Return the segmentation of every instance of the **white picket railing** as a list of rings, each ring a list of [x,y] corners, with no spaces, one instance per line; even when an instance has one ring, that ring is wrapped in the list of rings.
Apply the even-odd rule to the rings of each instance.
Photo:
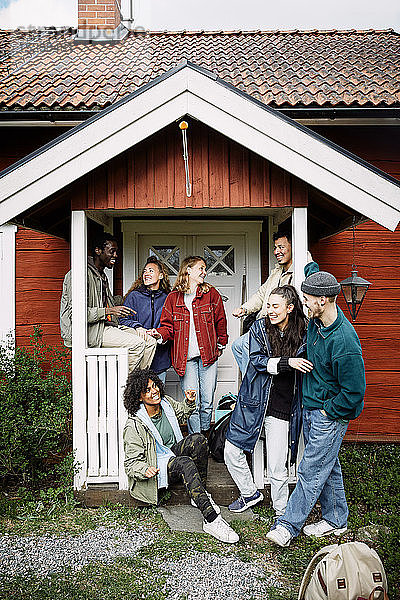
[[[87,447],[86,485],[113,483],[118,484],[118,489],[128,489],[127,480],[124,469],[123,430],[127,416],[123,403],[123,390],[126,383],[128,372],[128,352],[126,348],[105,349],[101,348],[90,348],[85,350],[86,376],[86,425]]]

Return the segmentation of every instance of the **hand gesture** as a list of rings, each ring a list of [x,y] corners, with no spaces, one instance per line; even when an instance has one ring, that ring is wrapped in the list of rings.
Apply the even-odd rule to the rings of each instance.
[[[132,315],[132,314],[136,314],[136,311],[126,306],[114,306],[112,307],[107,307],[106,310],[106,314],[109,314],[117,317],[121,317],[125,318]]]
[[[185,393],[185,399],[188,405],[189,404],[194,404],[196,399],[196,391],[194,390],[185,390],[184,395]]]
[[[140,337],[146,340],[147,340],[149,336],[147,331],[146,329],[142,327],[137,327],[139,328],[135,328],[135,333]]]
[[[153,329],[146,330],[148,334],[156,339],[160,339],[161,338],[161,334],[156,330],[158,329],[153,328]]]
[[[233,316],[238,318],[246,315],[246,310],[241,307],[237,308],[232,312],[232,314]]]
[[[160,470],[158,468],[151,466],[149,467],[148,467],[144,475],[145,475],[145,477],[150,479],[158,474]]]
[[[309,361],[307,359],[301,358],[289,358],[288,362],[289,366],[302,372],[303,373],[311,372],[313,368],[313,364]]]

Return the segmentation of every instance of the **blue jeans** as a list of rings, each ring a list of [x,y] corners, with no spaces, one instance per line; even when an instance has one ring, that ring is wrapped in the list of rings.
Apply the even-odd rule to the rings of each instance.
[[[210,428],[211,422],[214,396],[217,380],[217,360],[210,366],[204,367],[200,356],[188,361],[184,375],[180,377],[182,392],[186,390],[191,389],[196,391],[196,409],[188,419],[188,429],[189,433],[198,433],[202,431],[206,431]]]
[[[276,522],[288,529],[293,536],[298,536],[310,512],[319,498],[323,519],[336,528],[343,528],[347,525],[348,509],[345,494],[342,473],[338,456],[340,447],[349,423],[335,421],[324,415],[319,409],[313,410],[303,409],[303,430],[305,445],[304,454],[298,469],[298,480],[295,488],[289,499],[285,512]]]
[[[243,376],[246,372],[249,361],[249,331],[247,333],[241,336],[234,341],[231,347],[232,352],[242,374]]]

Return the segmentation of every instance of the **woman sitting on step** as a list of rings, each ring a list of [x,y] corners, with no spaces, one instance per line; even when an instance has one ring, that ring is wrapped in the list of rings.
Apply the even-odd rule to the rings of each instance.
[[[185,390],[185,402],[178,402],[164,395],[164,386],[157,374],[149,370],[135,370],[130,373],[124,393],[124,405],[129,414],[124,430],[125,469],[128,477],[130,493],[137,500],[150,504],[158,504],[158,490],[178,481],[182,481],[191,499],[191,503],[201,511],[204,519],[203,530],[221,541],[229,543],[237,542],[239,537],[221,517],[219,508],[205,488],[208,464],[208,442],[202,434],[195,433],[183,438],[179,424],[185,422],[196,407],[196,393],[192,390]]]

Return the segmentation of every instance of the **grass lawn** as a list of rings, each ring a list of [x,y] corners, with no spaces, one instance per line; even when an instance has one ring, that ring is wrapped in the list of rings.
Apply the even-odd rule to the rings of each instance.
[[[255,563],[279,574],[282,587],[270,587],[265,600],[296,600],[301,577],[311,557],[320,547],[335,542],[336,538],[313,539],[300,535],[287,550],[278,548],[266,543],[265,536],[272,522],[272,511],[264,508],[254,508],[260,518],[250,522],[234,521],[233,526],[240,535],[240,542],[233,546],[222,544],[206,535],[171,533],[155,509],[129,509],[118,506],[107,506],[96,509],[86,509],[70,506],[43,493],[41,498],[19,493],[9,496],[3,491],[0,503],[0,525],[2,534],[31,535],[66,534],[77,535],[100,526],[107,527],[122,526],[133,530],[140,524],[158,533],[154,542],[138,551],[134,558],[120,558],[109,564],[91,564],[74,573],[67,569],[62,574],[39,578],[32,574],[27,577],[10,577],[5,574],[0,581],[0,599],[49,600],[60,598],[67,600],[103,599],[112,600],[129,599],[168,600],[168,588],[165,571],[161,567],[162,563],[195,552],[216,554],[222,556],[234,556],[247,563]],[[400,446],[349,445],[342,448],[341,457],[350,512],[349,531],[344,537],[344,541],[363,540],[375,548],[383,560],[390,584],[389,593],[391,600],[400,600]]]

